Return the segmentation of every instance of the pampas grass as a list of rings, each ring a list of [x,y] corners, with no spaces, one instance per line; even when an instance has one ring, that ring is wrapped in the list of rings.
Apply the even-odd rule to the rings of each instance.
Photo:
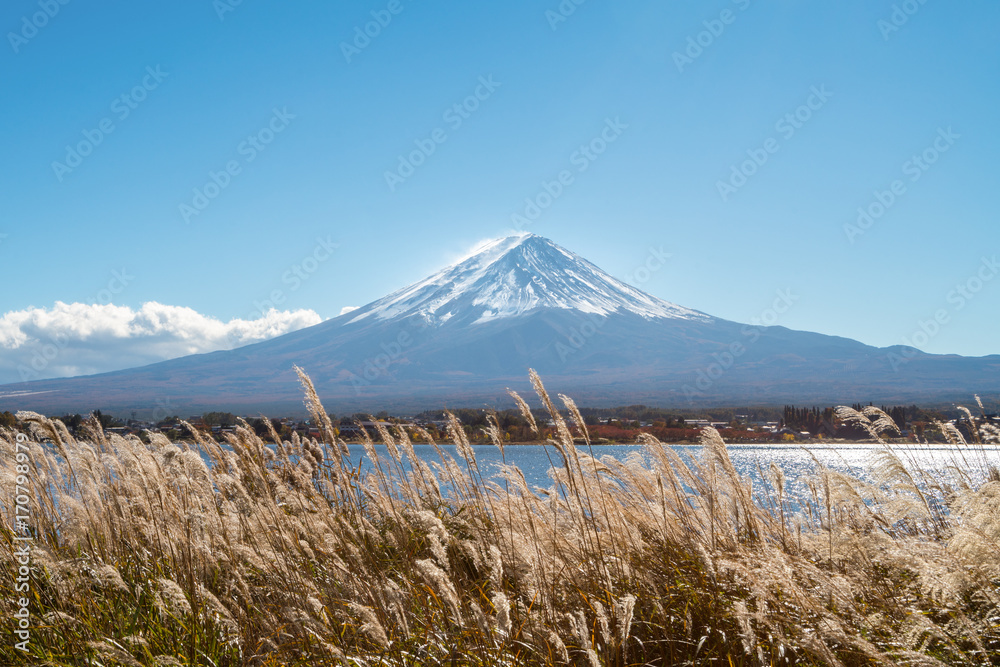
[[[350,462],[306,373],[296,369],[323,440],[258,438],[244,421],[221,442],[192,428],[190,443],[103,434],[98,423],[87,423],[88,441],[76,441],[61,423],[33,413],[19,413],[31,452],[33,563],[31,585],[32,636],[29,655],[0,643],[0,664],[99,665],[877,665],[1000,665],[1000,480],[991,481],[982,444],[997,435],[987,428],[967,446],[961,432],[942,429],[961,449],[949,479],[932,476],[885,444],[866,478],[816,467],[806,498],[790,498],[783,471],[774,466],[753,483],[738,473],[718,432],[704,429],[701,456],[687,461],[649,435],[640,437],[645,455],[595,458],[581,414],[569,397],[558,396],[572,419],[567,423],[534,370],[531,383],[555,425],[555,437],[543,445],[555,455],[550,489],[529,489],[520,470],[505,463],[498,480],[484,478],[461,424],[450,414],[448,432],[459,456],[448,455],[425,431],[377,427],[388,456],[381,457],[362,429],[369,473]],[[8,616],[14,612],[14,512],[8,492],[0,501],[3,543],[0,606]],[[838,418],[856,424],[878,442],[896,427],[887,415],[871,407],[858,411],[838,407]],[[17,475],[14,431],[0,431],[0,481],[11,490]],[[415,457],[411,436],[433,444],[438,460],[428,463]],[[501,430],[493,417],[485,433],[504,454]],[[512,394],[535,431],[539,431],[523,398]]]

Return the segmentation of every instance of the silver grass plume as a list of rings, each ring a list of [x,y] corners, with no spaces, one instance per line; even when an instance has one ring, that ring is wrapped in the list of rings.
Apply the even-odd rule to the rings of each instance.
[[[636,599],[634,595],[629,594],[615,602],[615,614],[618,625],[618,639],[621,646],[625,646],[630,635],[633,618]]]
[[[933,421],[934,425],[938,428],[949,444],[960,445],[964,445],[968,444],[961,432],[950,422],[945,422]]]
[[[535,419],[526,401],[516,392],[508,388],[507,391],[509,395],[513,398],[519,409],[522,415],[528,423],[531,429],[536,435],[540,433]]]
[[[847,406],[837,406],[835,409],[836,418],[845,423],[861,427],[868,435],[872,439],[880,443],[884,442],[879,433],[875,429],[872,423],[867,416]]]

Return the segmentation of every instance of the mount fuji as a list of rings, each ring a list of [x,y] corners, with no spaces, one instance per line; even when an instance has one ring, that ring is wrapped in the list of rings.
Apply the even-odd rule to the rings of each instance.
[[[175,359],[137,368],[96,375],[0,386],[0,409],[31,409],[45,412],[102,410],[167,416],[204,410],[259,411],[301,411],[301,394],[292,367],[301,365],[311,376],[328,409],[340,413],[361,410],[414,410],[446,406],[507,405],[506,387],[530,392],[526,369],[536,368],[548,385],[586,405],[648,404],[686,408],[697,405],[867,401],[920,402],[970,399],[972,393],[1000,391],[1000,354],[980,358],[926,354],[909,347],[876,348],[853,340],[773,326],[746,325],[722,319],[659,299],[616,279],[584,259],[542,237],[529,234],[492,241],[466,259],[365,306],[316,325],[249,346]]]
[[[368,305],[348,322],[358,322],[370,317],[383,321],[417,315],[429,325],[453,324],[476,324],[496,320],[523,316],[537,309],[571,310],[595,316],[607,316],[613,313],[630,313],[646,318],[712,319],[707,315],[655,298],[614,278],[584,259],[541,237],[526,234],[493,241],[482,246],[472,256],[425,279]]]

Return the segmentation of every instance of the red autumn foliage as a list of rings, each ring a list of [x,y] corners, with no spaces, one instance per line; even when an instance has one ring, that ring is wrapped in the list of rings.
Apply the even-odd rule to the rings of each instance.
[[[587,427],[592,439],[603,438],[618,442],[634,442],[640,432],[649,433],[663,442],[674,442],[683,440],[692,441],[697,440],[700,430],[695,428],[684,428],[655,426],[651,427],[631,428],[626,428],[616,424],[600,424]],[[727,442],[742,442],[769,441],[773,439],[773,434],[765,432],[760,433],[738,429],[721,429],[720,433]]]

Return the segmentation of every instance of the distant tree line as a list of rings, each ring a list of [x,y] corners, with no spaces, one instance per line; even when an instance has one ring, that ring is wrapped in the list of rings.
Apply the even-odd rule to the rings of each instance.
[[[823,433],[842,438],[864,438],[867,434],[859,428],[835,423],[833,407],[820,408],[816,407],[809,408],[786,405],[782,411],[779,427],[787,427],[794,430],[807,432],[814,436]],[[938,411],[919,407],[915,405],[905,406],[887,406],[883,405],[879,408],[891,417],[900,431],[910,430],[920,437],[924,436],[927,426],[935,421],[947,421],[948,417]],[[866,406],[860,403],[855,403],[850,407],[859,412]]]
[[[61,421],[74,436],[79,434],[81,425],[86,421],[87,417],[79,414],[67,414],[56,418]],[[98,409],[91,413],[99,422],[102,429],[105,429],[125,426],[125,422],[121,419],[105,413]]]
[[[727,425],[720,429],[728,440],[758,440],[770,436],[750,429],[757,424],[774,421],[780,427],[819,436],[866,440],[867,434],[858,428],[836,422],[834,406],[733,407],[701,408],[694,410],[659,408],[638,404],[606,408],[580,408],[580,412],[593,438],[633,442],[640,429],[666,441],[689,440],[697,436],[697,429],[688,426],[686,420],[700,419]],[[332,424],[343,431],[346,438],[356,437],[355,424],[373,419],[391,424],[419,421],[436,441],[448,440],[446,412],[439,410],[424,411],[410,418],[397,417],[384,410],[374,414],[359,412],[343,416],[329,415]],[[880,408],[891,417],[901,431],[909,431],[919,438],[941,439],[933,425],[934,421],[947,421],[954,416],[954,408],[931,409],[915,406],[884,406]],[[551,416],[544,409],[533,409],[532,414],[540,433],[536,434],[519,410],[508,409],[493,411],[506,441],[525,442],[554,436],[554,428],[548,424]],[[269,440],[272,427],[281,439],[290,439],[294,431],[306,436],[315,425],[296,420],[262,417],[243,417],[258,436]],[[491,411],[483,408],[458,408],[450,410],[459,420],[468,437],[481,442],[487,440],[484,433]],[[231,412],[214,411],[205,413],[192,424],[207,431],[215,427],[231,428],[238,424],[240,418]],[[175,415],[160,420],[156,425],[171,441],[186,438],[190,435],[180,423],[182,418]],[[127,422],[96,409],[92,414],[104,429],[126,426]],[[79,414],[66,414],[59,418],[75,436],[79,434],[86,417]],[[14,428],[19,423],[15,415],[7,411],[0,413],[0,427]],[[960,414],[956,426],[971,437],[972,427],[963,423]],[[851,405],[858,412],[865,407],[861,402]],[[570,413],[564,410],[560,414],[570,423]],[[377,437],[375,429],[368,427],[369,435]]]

